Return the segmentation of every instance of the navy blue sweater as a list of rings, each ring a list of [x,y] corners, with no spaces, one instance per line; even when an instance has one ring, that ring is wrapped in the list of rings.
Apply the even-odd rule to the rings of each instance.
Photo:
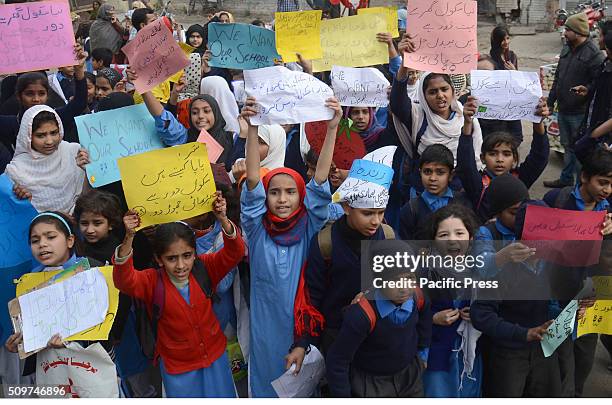
[[[499,289],[492,293],[490,298],[499,298],[485,301],[477,300],[470,306],[470,317],[474,327],[492,340],[495,345],[513,349],[521,349],[535,344],[539,345],[539,342],[527,342],[526,338],[528,329],[542,324],[550,319],[549,312],[549,287],[547,283],[547,278],[542,275],[538,276],[521,264],[512,264],[505,266],[495,278],[499,283]],[[530,297],[541,296],[543,300],[503,300],[503,296],[507,294],[516,297],[519,291]]]
[[[352,300],[361,290],[361,240],[385,240],[384,231],[380,227],[372,237],[368,238],[349,228],[346,222],[346,216],[343,216],[333,224],[331,233],[332,245],[331,261],[326,263],[321,254],[318,241],[318,234],[314,236],[310,245],[305,274],[305,285],[308,290],[311,303],[325,318],[325,328],[339,329],[342,322],[342,310],[349,305]],[[320,336],[316,337],[308,335],[302,337],[297,345],[303,347],[311,344],[318,346]]]
[[[457,164],[456,171],[462,183],[468,197],[477,211],[478,215],[482,221],[488,221],[492,216],[490,210],[490,204],[488,196],[488,188],[483,191],[484,187],[482,178],[483,174],[478,171],[475,161],[472,136],[462,134],[459,139],[459,143],[457,153]],[[531,145],[530,152],[526,159],[516,170],[518,173],[518,177],[529,189],[539,177],[546,167],[548,162],[549,150],[548,134],[544,134],[534,134]]]
[[[419,313],[415,305],[409,318],[404,324],[398,325],[394,324],[387,318],[381,319],[375,301],[369,301],[377,317],[375,329],[370,333],[370,321],[360,306],[356,304],[349,307],[345,313],[341,329],[337,338],[328,351],[326,361],[327,377],[331,393],[335,397],[351,397],[349,369],[355,367],[369,374],[376,375],[392,375],[406,368],[414,359],[418,350],[429,347],[431,338],[432,313],[427,299],[424,306]]]

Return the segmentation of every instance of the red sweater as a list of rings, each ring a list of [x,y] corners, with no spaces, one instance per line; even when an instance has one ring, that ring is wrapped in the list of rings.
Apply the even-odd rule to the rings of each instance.
[[[158,324],[158,333],[156,351],[156,357],[161,356],[168,374],[179,374],[211,366],[226,350],[226,338],[213,311],[212,302],[203,292],[192,273],[189,277],[189,289],[190,305],[185,301],[164,270],[163,277],[165,292],[165,302],[163,312]],[[145,302],[151,307],[157,275],[155,269],[135,271],[132,256],[123,264],[116,264],[114,259],[113,281],[116,287],[122,292]],[[206,267],[214,289],[227,273],[237,265],[244,256],[245,244],[236,226],[236,237],[232,240],[223,233],[224,247],[216,253],[199,255]]]

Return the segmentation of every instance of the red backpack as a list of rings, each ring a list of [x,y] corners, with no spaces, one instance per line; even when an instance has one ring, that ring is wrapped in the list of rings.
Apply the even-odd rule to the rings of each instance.
[[[363,311],[368,319],[370,323],[370,329],[369,333],[372,333],[375,327],[377,318],[376,313],[369,300],[362,297],[357,303]],[[417,287],[415,290],[414,298],[416,303],[417,310],[420,312],[423,308],[425,304],[425,299],[423,293],[421,289]]]

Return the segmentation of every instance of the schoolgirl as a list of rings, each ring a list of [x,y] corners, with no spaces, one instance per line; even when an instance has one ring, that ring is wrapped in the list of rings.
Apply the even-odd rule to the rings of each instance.
[[[18,135],[16,149],[14,157],[6,168],[6,173],[14,183],[14,191],[17,197],[22,199],[29,198],[37,211],[58,210],[64,212],[72,212],[76,200],[86,186],[84,166],[89,163],[89,154],[77,143],[70,143],[62,140],[64,135],[64,130],[62,122],[58,114],[51,108],[45,105],[36,105],[26,111],[23,115]]]
[[[163,283],[164,293],[163,310],[158,318],[155,358],[160,360],[160,368],[167,397],[236,397],[235,390],[226,352],[226,340],[213,311],[211,298],[196,278],[208,278],[212,292],[216,288],[221,279],[243,258],[245,246],[239,231],[227,217],[225,200],[218,191],[213,211],[223,230],[224,247],[216,253],[196,256],[196,239],[194,231],[184,223],[169,223],[158,226],[153,239],[155,259],[159,268],[136,271],[133,266],[132,245],[135,231],[140,222],[139,216],[130,210],[124,218],[126,237],[115,253],[113,277],[115,284],[119,290],[150,305],[152,313],[158,283]]]
[[[275,168],[261,179],[256,126],[250,126],[247,141],[247,185],[242,188],[241,203],[241,223],[248,240],[251,277],[250,301],[251,349],[249,359],[250,392],[253,397],[277,397],[270,383],[284,373],[286,366],[284,358],[293,342],[294,316],[294,303],[299,281],[311,238],[327,221],[327,205],[332,201],[327,179],[335,142],[335,136],[342,113],[338,102],[332,98],[325,104],[336,113],[328,123],[327,134],[314,178],[307,186],[299,174],[288,168]],[[242,114],[246,120],[256,114],[256,99],[249,97]]]

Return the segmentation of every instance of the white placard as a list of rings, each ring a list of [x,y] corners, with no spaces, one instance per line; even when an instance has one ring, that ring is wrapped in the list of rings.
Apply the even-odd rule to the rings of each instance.
[[[331,77],[332,87],[335,95],[342,106],[375,107],[385,107],[390,103],[387,95],[387,90],[390,84],[383,74],[377,68],[357,68],[332,66]]]
[[[250,119],[253,125],[292,124],[315,121],[329,120],[334,116],[334,111],[325,106],[325,101],[334,95],[332,89],[324,83],[313,76],[302,72],[291,71],[283,66],[275,66],[260,69],[244,71],[245,87],[247,95],[255,97],[260,108],[258,114]]]
[[[535,114],[542,92],[538,72],[528,72],[504,70],[491,71],[487,70],[472,70],[471,75],[471,94],[478,99],[478,111],[475,117],[485,119],[512,121],[513,120],[525,120],[538,123],[543,119]]]
[[[77,274],[65,280],[31,292],[18,297],[21,310],[24,351],[28,352],[44,348],[53,335],[59,334],[63,339],[102,323],[105,319],[109,307],[108,294],[108,288],[104,276],[98,269],[94,268]]]
[[[322,355],[317,348],[311,345],[310,351],[305,357],[300,372],[294,376],[295,367],[295,363],[282,375],[277,379],[271,382],[271,384],[280,398],[309,398],[325,373],[325,361]]]

